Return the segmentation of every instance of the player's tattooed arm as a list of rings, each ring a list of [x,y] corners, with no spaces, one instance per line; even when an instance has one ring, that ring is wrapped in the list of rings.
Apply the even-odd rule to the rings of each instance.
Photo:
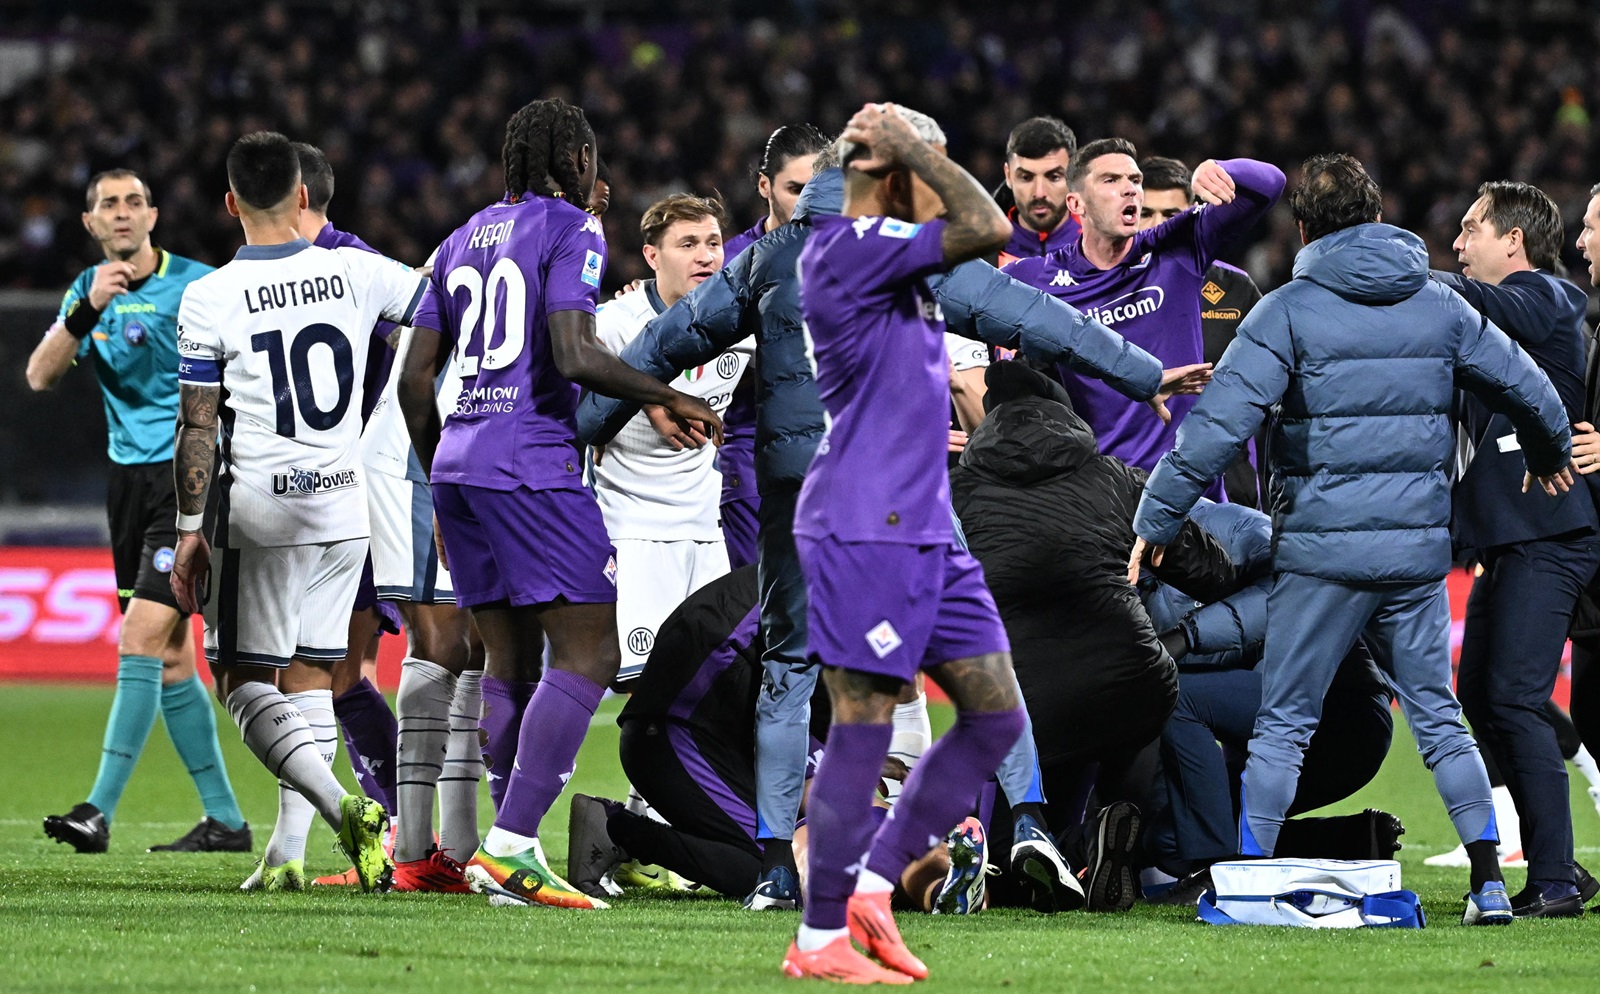
[[[180,388],[180,408],[178,421],[174,470],[179,513],[183,515],[199,515],[204,511],[214,468],[221,386],[184,383]]]
[[[900,166],[910,169],[933,189],[943,202],[946,227],[941,238],[946,264],[951,266],[995,252],[1004,246],[1011,234],[1011,225],[990,194],[963,168],[922,139],[892,104],[868,104],[852,118],[841,137],[868,146],[867,158],[852,160],[850,168],[875,174]]]

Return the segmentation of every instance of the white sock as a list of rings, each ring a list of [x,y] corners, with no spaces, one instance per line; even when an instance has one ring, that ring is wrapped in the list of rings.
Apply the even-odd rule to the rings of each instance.
[[[1581,772],[1588,781],[1591,787],[1600,787],[1600,767],[1593,756],[1585,746],[1581,745],[1571,760],[1572,764]]]
[[[477,849],[480,843],[478,824],[479,789],[483,768],[480,738],[481,688],[482,670],[468,670],[459,675],[451,707],[449,740],[446,748],[443,771],[438,782],[440,817],[440,848],[459,861],[465,862]]]
[[[873,894],[893,891],[893,883],[867,868],[863,867],[858,874],[855,892],[862,894]]]
[[[802,924],[799,929],[796,940],[796,945],[801,952],[813,952],[818,950],[839,938],[848,935],[848,929],[818,929]]]
[[[1508,854],[1523,849],[1520,834],[1520,818],[1508,787],[1502,785],[1492,788],[1492,798],[1496,821],[1500,838],[1499,848],[1502,854]]]
[[[915,701],[895,705],[892,718],[893,729],[888,754],[892,758],[899,759],[909,770],[915,767],[932,742],[932,735],[925,693],[919,693]],[[903,783],[895,780],[886,780],[889,803],[894,803],[903,787]]]
[[[279,866],[288,861],[304,859],[307,838],[316,815],[315,807],[289,784],[280,779],[278,816],[265,851],[266,862],[269,867]],[[323,690],[296,693],[285,695],[287,701],[298,709],[309,725],[324,761],[331,767],[335,754],[337,735],[336,721],[333,714],[331,691]]]
[[[456,687],[456,677],[437,664],[414,657],[404,658],[396,702],[398,732],[396,781],[397,831],[394,859],[404,863],[425,858],[433,842],[434,800],[451,730],[451,709]]]
[[[271,774],[292,786],[337,830],[341,821],[340,802],[346,792],[322,757],[315,731],[299,709],[272,685],[259,682],[247,682],[234,690],[227,698],[228,711],[240,728],[243,740]],[[328,696],[331,713],[331,693],[321,692]]]
[[[538,845],[538,837],[524,836],[493,825],[482,842],[482,848],[489,856],[502,857],[516,855]]]

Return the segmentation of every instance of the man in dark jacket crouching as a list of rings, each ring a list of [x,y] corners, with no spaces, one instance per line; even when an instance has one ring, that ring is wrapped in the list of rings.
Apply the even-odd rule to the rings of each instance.
[[[1152,473],[1139,506],[1129,573],[1134,582],[1145,554],[1158,566],[1198,497],[1272,411],[1272,504],[1275,582],[1269,601],[1262,697],[1243,783],[1242,854],[1271,856],[1333,673],[1359,636],[1395,685],[1408,723],[1472,862],[1472,884],[1463,924],[1507,924],[1513,917],[1495,852],[1497,835],[1487,775],[1450,685],[1449,612],[1445,580],[1450,564],[1451,399],[1455,385],[1470,390],[1510,418],[1530,472],[1551,495],[1570,487],[1570,427],[1559,397],[1533,362],[1454,292],[1429,280],[1426,249],[1418,236],[1381,223],[1381,194],[1360,163],[1345,155],[1309,159],[1291,205],[1305,243],[1290,283],[1265,297],[1246,320],[1170,451]]]

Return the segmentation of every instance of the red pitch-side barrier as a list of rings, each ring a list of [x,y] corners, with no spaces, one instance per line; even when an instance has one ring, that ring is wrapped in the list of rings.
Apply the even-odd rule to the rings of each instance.
[[[120,618],[109,549],[0,547],[0,680],[28,680],[109,682],[115,679],[117,631]],[[1465,570],[1456,570],[1449,576],[1453,654],[1459,651],[1464,609],[1473,578]],[[390,690],[397,685],[405,639],[386,635],[379,656],[379,683]],[[1554,695],[1559,704],[1566,707],[1570,694],[1569,665],[1566,659]],[[930,684],[930,693],[939,696]]]

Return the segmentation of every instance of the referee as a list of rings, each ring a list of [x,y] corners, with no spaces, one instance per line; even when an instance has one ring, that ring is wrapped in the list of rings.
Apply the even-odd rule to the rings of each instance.
[[[78,359],[91,356],[102,390],[112,464],[107,501],[119,602],[124,615],[120,631],[117,689],[106,727],[98,775],[87,800],[65,814],[45,817],[44,833],[83,852],[106,852],[115,810],[160,710],[179,756],[192,777],[204,805],[205,819],[180,839],[150,851],[251,851],[252,837],[235,800],[219,745],[211,701],[196,672],[192,627],[178,609],[166,575],[172,568],[177,512],[172,467],[178,399],[176,314],[185,288],[212,268],[154,246],[150,233],[158,218],[147,184],[132,170],[116,169],[98,174],[88,183],[83,224],[107,260],[81,274],[66,293],[58,319],[28,359],[27,380],[35,392],[52,388]]]

